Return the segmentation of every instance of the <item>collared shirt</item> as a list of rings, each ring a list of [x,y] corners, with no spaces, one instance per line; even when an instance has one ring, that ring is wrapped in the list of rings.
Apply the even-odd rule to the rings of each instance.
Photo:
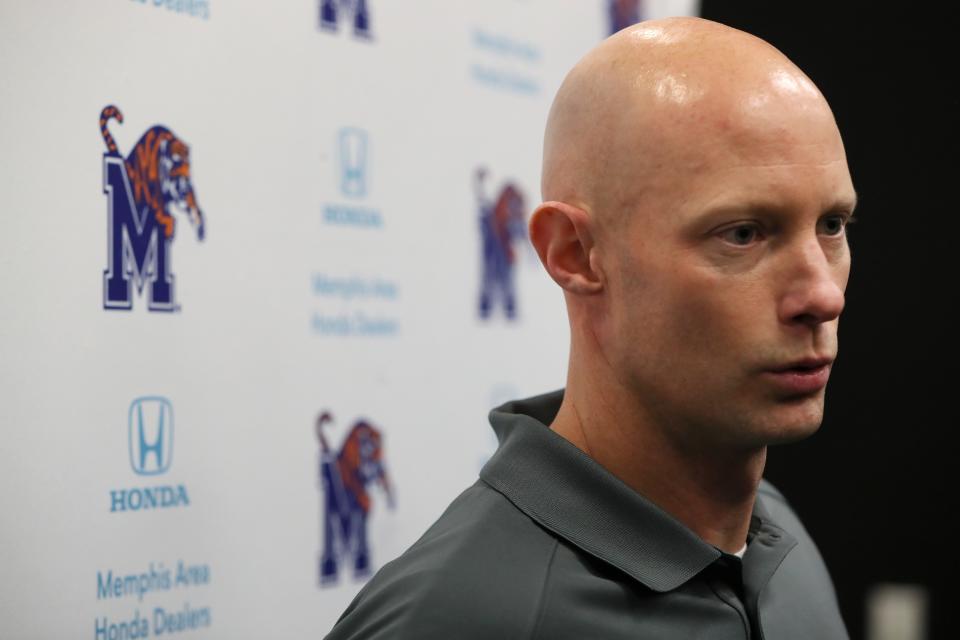
[[[501,445],[481,472],[479,481],[455,499],[436,523],[400,558],[384,566],[356,597],[328,636],[328,640],[417,639],[431,638],[544,640],[583,639],[702,639],[832,640],[848,639],[828,572],[815,545],[781,494],[765,481],[761,483],[751,519],[748,548],[742,559],[716,549],[549,428],[562,400],[562,391],[503,405],[489,415]]]

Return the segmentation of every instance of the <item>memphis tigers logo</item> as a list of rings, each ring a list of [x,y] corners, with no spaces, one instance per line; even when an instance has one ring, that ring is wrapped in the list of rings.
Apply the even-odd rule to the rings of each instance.
[[[478,307],[480,319],[489,319],[497,306],[502,305],[507,320],[515,320],[517,316],[517,304],[515,286],[516,246],[525,244],[526,236],[525,201],[523,193],[517,185],[510,181],[502,185],[492,198],[488,196],[485,185],[487,170],[481,166],[474,174],[474,187],[477,204],[481,243],[482,269]]]
[[[132,309],[134,284],[139,296],[147,286],[147,306],[150,311],[175,311],[179,309],[175,301],[173,276],[170,263],[170,246],[174,238],[176,223],[173,213],[178,212],[190,219],[200,241],[204,239],[205,225],[191,181],[189,147],[166,127],[157,124],[146,131],[125,159],[120,153],[108,127],[111,120],[123,123],[123,115],[117,107],[110,105],[102,110],[99,121],[101,133],[107,149],[103,157],[103,189],[107,197],[108,239],[108,260],[104,275],[103,305],[105,309]]]
[[[378,483],[386,496],[388,507],[394,508],[394,498],[383,460],[381,431],[362,418],[357,420],[351,428],[338,452],[331,449],[323,431],[333,419],[331,414],[325,411],[317,418],[315,429],[320,445],[320,459],[319,472],[322,497],[323,537],[319,563],[319,583],[326,586],[337,581],[341,562],[351,562],[354,577],[360,579],[368,577],[372,572],[367,533],[367,523],[373,500],[366,488],[372,483]]]

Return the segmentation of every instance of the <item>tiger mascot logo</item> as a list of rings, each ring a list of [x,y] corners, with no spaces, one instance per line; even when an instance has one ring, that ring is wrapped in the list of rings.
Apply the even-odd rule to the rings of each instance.
[[[104,307],[108,309],[132,309],[132,285],[136,284],[138,293],[142,293],[145,283],[150,285],[148,308],[152,311],[176,311],[173,287],[174,279],[170,269],[169,249],[175,233],[174,211],[181,212],[189,218],[201,242],[205,235],[205,221],[197,202],[191,179],[189,147],[166,127],[157,124],[146,131],[126,158],[121,155],[108,127],[112,119],[122,124],[124,116],[115,105],[104,107],[100,115],[100,131],[107,149],[104,155],[104,192],[108,198],[108,266],[104,273]]]
[[[517,310],[514,279],[514,270],[516,259],[514,244],[526,240],[525,199],[520,189],[511,182],[505,184],[493,200],[487,198],[485,192],[486,169],[480,168],[475,173],[474,188],[478,205],[482,251],[482,271],[478,312],[482,319],[489,318],[498,299],[503,306],[506,317],[511,320],[516,318]]]
[[[320,445],[320,482],[322,494],[323,526],[323,540],[319,566],[319,581],[322,586],[337,581],[339,562],[345,558],[352,560],[354,578],[368,577],[372,571],[367,536],[367,521],[372,501],[366,487],[376,481],[385,493],[389,508],[394,508],[394,497],[384,464],[381,432],[364,419],[357,420],[351,428],[339,452],[331,450],[323,430],[333,419],[329,412],[322,412],[317,419],[315,429]]]

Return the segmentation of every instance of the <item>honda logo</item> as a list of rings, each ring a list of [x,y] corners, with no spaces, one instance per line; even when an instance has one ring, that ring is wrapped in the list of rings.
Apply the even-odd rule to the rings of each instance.
[[[129,426],[129,443],[130,463],[135,473],[142,475],[157,475],[169,470],[172,458],[173,428],[173,411],[170,401],[161,397],[150,396],[137,398],[131,403],[128,420]]]
[[[366,131],[353,127],[343,127],[339,132],[338,136],[339,140],[340,180],[341,192],[348,197],[361,198],[367,194],[368,186],[368,139]]]

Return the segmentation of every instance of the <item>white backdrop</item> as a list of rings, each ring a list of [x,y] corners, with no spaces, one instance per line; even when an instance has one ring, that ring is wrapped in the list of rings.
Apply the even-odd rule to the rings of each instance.
[[[347,550],[331,583],[320,585],[318,571],[325,514],[314,421],[324,410],[332,415],[325,438],[338,451],[354,421],[366,417],[382,435],[382,460],[396,499],[392,510],[379,487],[371,484],[367,533],[373,570],[407,549],[460,490],[472,483],[496,444],[485,415],[495,403],[563,386],[568,336],[562,297],[521,237],[513,245],[516,318],[508,318],[501,297],[485,319],[478,312],[483,260],[475,171],[486,168],[485,198],[492,199],[509,182],[523,195],[526,215],[539,202],[540,139],[550,101],[568,67],[609,32],[607,0],[368,0],[369,34],[354,33],[350,2],[341,2],[337,30],[319,28],[320,0],[101,0],[26,3],[0,2],[0,165],[3,231],[0,235],[0,508],[0,638],[205,636],[213,638],[322,637],[362,585]],[[176,225],[168,253],[177,309],[170,312],[148,311],[151,284],[133,288],[130,310],[104,308],[109,232],[138,234],[134,226],[110,229],[99,116],[107,105],[116,105],[125,119],[107,124],[124,158],[151,127],[160,124],[189,146],[189,177],[206,223],[202,241],[184,213],[169,208]],[[646,4],[646,16],[690,12],[692,2]],[[162,445],[139,458],[139,406],[143,412],[144,442]],[[159,434],[159,403],[164,403],[164,433]]]

